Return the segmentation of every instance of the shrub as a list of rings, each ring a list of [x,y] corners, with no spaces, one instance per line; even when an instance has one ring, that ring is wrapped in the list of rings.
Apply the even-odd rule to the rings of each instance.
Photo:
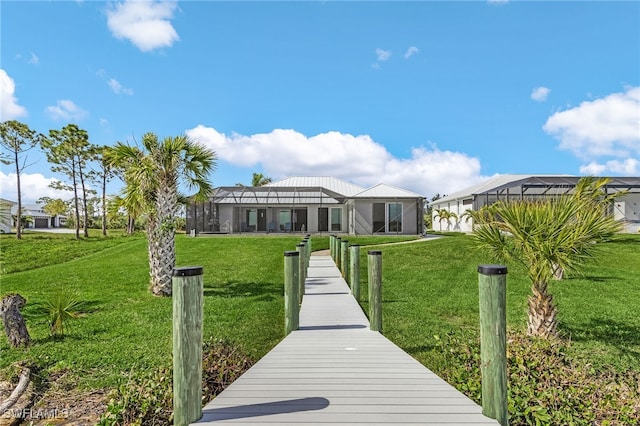
[[[125,382],[116,389],[111,392],[106,413],[101,417],[100,425],[155,425],[160,426],[171,425],[173,420],[173,393],[172,370],[168,368],[161,368],[150,371],[145,370],[129,373]],[[203,346],[203,405],[218,394],[251,366],[253,362],[236,347],[223,341],[215,340],[210,340]]]
[[[49,313],[49,323],[51,336],[55,338],[64,338],[65,328],[68,327],[71,321],[79,317],[79,309],[82,303],[78,295],[65,287],[59,287],[49,300],[44,301],[45,306]]]
[[[507,345],[509,422],[511,426],[526,425],[556,425],[560,424],[583,425],[601,425],[606,426],[640,424],[640,372],[630,371],[619,373],[612,371],[595,371],[589,364],[572,360],[568,354],[569,342],[558,340],[544,340],[511,333]],[[443,338],[435,337],[445,359],[440,371],[434,371],[479,404],[481,403],[480,360],[479,337],[457,333],[447,335]]]

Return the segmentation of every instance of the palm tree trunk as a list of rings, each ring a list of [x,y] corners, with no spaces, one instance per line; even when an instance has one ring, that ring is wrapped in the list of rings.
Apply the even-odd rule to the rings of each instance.
[[[150,241],[150,245],[153,239],[153,245],[150,256],[152,275],[152,291],[155,295],[162,296],[170,296],[172,293],[172,275],[175,264],[175,229],[173,224],[177,202],[177,193],[172,184],[168,183],[163,185],[158,189],[156,205],[157,219],[154,228],[153,237]]]
[[[534,282],[532,289],[532,294],[528,300],[529,313],[528,322],[528,334],[531,336],[537,336],[545,338],[557,337],[557,322],[556,318],[557,310],[552,295],[547,292],[547,283],[543,282]]]

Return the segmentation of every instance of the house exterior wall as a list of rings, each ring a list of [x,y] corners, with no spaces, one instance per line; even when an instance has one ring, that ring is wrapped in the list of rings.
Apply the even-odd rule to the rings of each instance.
[[[473,203],[471,203],[471,199],[465,200],[460,199],[447,202],[439,203],[436,202],[432,203],[432,228],[437,231],[450,231],[463,232],[467,233],[472,232],[473,221],[463,216],[467,210],[473,210]],[[456,215],[458,219],[452,218],[447,223],[447,220],[443,220],[438,216],[437,211],[442,209],[445,210]]]

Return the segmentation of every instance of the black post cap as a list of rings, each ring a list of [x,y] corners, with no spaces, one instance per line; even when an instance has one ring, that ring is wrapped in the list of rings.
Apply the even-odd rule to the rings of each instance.
[[[299,256],[299,252],[297,251],[285,251],[284,254],[285,257],[295,256]]]
[[[369,250],[368,253],[370,255],[380,255],[383,253],[379,250]]]
[[[299,243],[295,246],[298,247],[304,247],[307,245],[303,243]]]
[[[485,265],[479,265],[478,268],[478,273],[485,275],[503,275],[507,274],[507,267],[503,265],[487,264]]]
[[[189,266],[185,267],[174,268],[172,276],[183,276],[181,277],[194,276],[203,275],[203,267],[201,266]]]
[[[351,247],[360,247],[360,244],[351,244]]]

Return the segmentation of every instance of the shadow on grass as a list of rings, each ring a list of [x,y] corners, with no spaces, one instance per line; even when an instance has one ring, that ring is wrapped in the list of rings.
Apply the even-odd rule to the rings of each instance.
[[[640,357],[640,350],[632,349],[633,346],[640,347],[640,326],[632,325],[622,322],[605,318],[593,318],[588,322],[574,326],[564,324],[562,328],[572,340],[578,342],[595,340],[616,348],[623,354],[629,355],[635,357]]]
[[[283,290],[273,283],[244,282],[236,281],[230,282],[213,286],[209,285],[205,285],[203,292],[205,297],[218,297],[223,298],[246,297],[256,297],[260,296],[260,301],[271,301],[280,296]]]

